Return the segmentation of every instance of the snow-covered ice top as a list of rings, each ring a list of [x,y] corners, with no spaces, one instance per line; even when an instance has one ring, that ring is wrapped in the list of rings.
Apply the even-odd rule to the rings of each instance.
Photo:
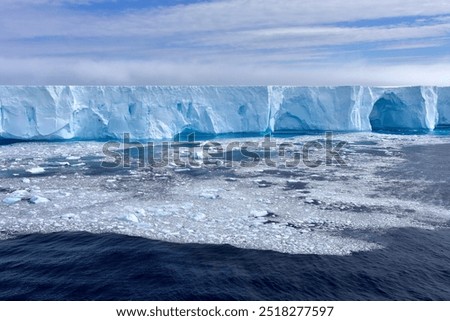
[[[324,130],[349,131],[392,130],[432,130],[439,125],[450,125],[450,87],[403,87],[389,88],[356,86],[336,87],[300,87],[278,86],[241,87],[181,86],[166,87],[156,86],[126,87],[94,86],[0,86],[0,138],[25,139],[94,139],[121,138],[125,132],[137,139],[170,139],[182,132],[198,132],[207,134],[256,133],[294,131],[320,131]]]

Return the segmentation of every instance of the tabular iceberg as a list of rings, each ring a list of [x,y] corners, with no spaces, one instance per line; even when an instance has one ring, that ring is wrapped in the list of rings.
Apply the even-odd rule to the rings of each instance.
[[[98,86],[0,86],[0,138],[21,139],[101,139],[122,137],[125,132],[135,139],[170,139],[179,133],[192,131],[210,134],[282,132],[291,131],[297,132],[330,130],[341,131],[402,130],[432,130],[437,126],[450,125],[450,87],[404,87],[388,88],[355,86],[333,87],[302,87],[280,86],[239,87],[183,86],[164,87],[158,86],[124,87]]]

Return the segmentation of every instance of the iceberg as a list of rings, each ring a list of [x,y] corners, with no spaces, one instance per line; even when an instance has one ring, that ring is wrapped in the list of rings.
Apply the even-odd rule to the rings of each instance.
[[[432,130],[439,126],[450,126],[450,87],[390,87],[345,86],[339,87],[250,86],[237,87],[202,86],[0,86],[0,139],[38,140],[85,139],[100,140],[112,138],[122,138],[126,132],[134,139],[146,139],[150,140],[171,139],[182,133],[194,132],[213,135],[224,134],[255,134],[285,132],[332,131],[411,130]]]

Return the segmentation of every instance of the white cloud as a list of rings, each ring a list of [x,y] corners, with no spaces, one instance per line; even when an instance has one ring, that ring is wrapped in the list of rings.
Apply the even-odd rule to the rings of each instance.
[[[5,27],[15,36],[53,36],[57,35],[70,36],[110,36],[139,35],[143,36],[154,33],[159,36],[176,33],[218,32],[266,29],[267,33],[272,29],[279,30],[291,26],[317,26],[339,22],[386,18],[399,16],[436,15],[450,14],[450,2],[444,1],[435,1],[432,5],[428,2],[413,0],[380,0],[376,2],[364,0],[358,1],[324,0],[325,1],[307,0],[274,1],[270,0],[233,0],[181,5],[172,7],[125,12],[120,15],[111,16],[78,12],[57,11],[23,7],[12,15],[3,15],[1,19]],[[64,1],[36,0],[27,2],[45,3],[54,2],[60,3]],[[2,11],[8,10],[4,6],[0,4]]]
[[[102,83],[106,84],[133,83],[198,84],[202,83],[231,84],[265,84],[272,83],[305,84],[383,83],[444,83],[448,77],[442,75],[450,70],[446,57],[428,55],[390,56],[374,57],[372,50],[391,51],[398,49],[436,48],[449,44],[450,26],[450,1],[390,0],[367,1],[309,0],[300,1],[248,0],[218,1],[162,8],[117,12],[103,14],[69,10],[63,4],[101,2],[97,0],[74,1],[70,0],[3,0],[0,4],[0,29],[0,83]],[[400,16],[417,17],[417,21],[411,19],[406,23],[374,23],[370,26],[355,23],[347,25],[338,22],[354,22],[366,19],[385,19]],[[370,49],[361,49],[360,44],[370,44]],[[414,76],[411,71],[422,73]]]
[[[51,84],[92,85],[266,85],[270,84],[289,85],[399,85],[437,85],[442,86],[449,85],[450,64],[448,61],[434,62],[427,64],[367,64],[362,61],[343,64],[310,68],[306,66],[295,68],[288,66],[273,65],[269,66],[255,65],[232,65],[216,63],[212,64],[187,64],[162,61],[135,61],[125,60],[107,61],[52,59],[0,59],[0,84],[17,84],[28,85]]]

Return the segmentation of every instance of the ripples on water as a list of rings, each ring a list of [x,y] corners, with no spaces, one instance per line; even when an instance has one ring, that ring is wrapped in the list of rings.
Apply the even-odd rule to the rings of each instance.
[[[208,245],[174,244],[133,237],[111,234],[98,235],[86,233],[57,233],[45,235],[39,234],[24,236],[0,242],[0,299],[5,300],[450,300],[450,234],[448,229],[433,231],[410,229],[397,229],[383,236],[384,249],[344,256],[291,255],[268,251],[246,250],[224,245]]]

